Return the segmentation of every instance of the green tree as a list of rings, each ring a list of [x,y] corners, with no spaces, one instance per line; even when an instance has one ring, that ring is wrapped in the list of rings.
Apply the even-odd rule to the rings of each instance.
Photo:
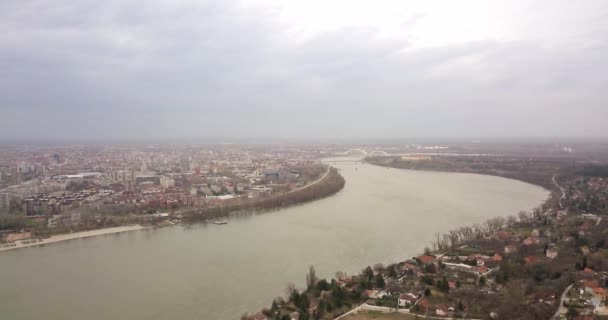
[[[379,273],[376,277],[376,283],[377,287],[384,289],[386,285],[383,275]]]
[[[309,269],[309,272],[306,277],[307,288],[309,289],[314,288],[315,284],[317,283],[318,279],[316,275],[316,271],[313,265],[311,265]]]
[[[374,273],[371,267],[369,265],[364,271],[363,273],[368,279],[370,281],[372,280]]]
[[[577,315],[578,317],[579,313],[575,308],[571,307],[569,307],[567,312],[566,315],[568,318],[569,319],[574,319]]]
[[[442,290],[446,292],[448,292],[450,290],[449,283],[446,277],[444,276],[442,280]]]
[[[328,282],[324,279],[322,279],[318,281],[316,285],[317,290],[321,291],[325,291],[329,290],[330,286]]]
[[[322,299],[321,299],[317,307],[317,312],[316,312],[318,316],[323,316],[321,315],[325,314],[326,308],[326,304],[324,300]]]

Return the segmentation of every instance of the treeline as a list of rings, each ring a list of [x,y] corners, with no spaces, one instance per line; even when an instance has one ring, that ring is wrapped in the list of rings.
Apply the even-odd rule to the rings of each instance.
[[[344,178],[339,174],[338,170],[332,167],[325,178],[317,183],[296,191],[254,199],[238,199],[231,202],[224,203],[214,206],[207,207],[185,215],[185,220],[198,220],[225,216],[236,211],[250,211],[274,209],[315,200],[334,194],[343,188],[345,184]]]
[[[583,176],[600,177],[604,178],[608,177],[608,166],[594,165],[590,165],[586,166],[581,170],[578,173]]]
[[[520,211],[517,217],[513,215],[505,217],[497,217],[489,219],[483,223],[458,227],[443,234],[436,233],[435,238],[431,243],[434,251],[442,251],[455,249],[456,247],[481,241],[495,234],[500,231],[507,230],[514,227],[519,223],[526,222],[533,219],[542,220],[541,209],[538,208],[530,212],[524,211]]]
[[[537,159],[510,157],[482,156],[432,156],[430,159],[410,160],[398,157],[369,157],[364,160],[369,163],[382,166],[405,169],[416,170],[443,171],[452,172],[473,173],[498,176],[522,181],[540,186],[550,190],[555,187],[551,179],[555,173],[566,170],[572,166],[571,160],[565,159]]]

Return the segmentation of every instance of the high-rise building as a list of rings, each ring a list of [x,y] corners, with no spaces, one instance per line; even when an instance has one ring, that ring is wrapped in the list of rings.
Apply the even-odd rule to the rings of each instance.
[[[0,213],[5,213],[9,211],[10,207],[10,201],[9,194],[7,193],[1,193],[0,196]]]

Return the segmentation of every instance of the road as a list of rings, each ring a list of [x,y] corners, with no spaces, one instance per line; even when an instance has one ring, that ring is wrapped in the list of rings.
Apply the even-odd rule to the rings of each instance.
[[[559,205],[560,209],[563,209],[563,201],[565,198],[565,190],[562,186],[557,183],[556,178],[557,175],[554,175],[552,179],[554,184],[561,190],[562,194],[559,200]]]
[[[479,320],[481,319],[467,318],[457,318],[441,317],[429,316],[411,313],[406,309],[398,309],[386,307],[372,306],[365,303],[360,305],[346,313],[334,319],[335,320],[342,319],[346,317],[351,314],[356,313],[360,311],[376,311],[384,313],[398,313],[409,314],[418,318],[423,319],[429,319],[452,320],[458,319],[463,320]],[[423,299],[417,300],[419,301]]]
[[[559,319],[559,315],[561,314],[565,314],[567,311],[567,310],[563,305],[566,298],[566,296],[569,291],[573,286],[573,283],[566,288],[562,294],[560,299],[560,303],[558,308],[555,314],[552,318],[553,319]]]
[[[290,193],[302,190],[310,187],[320,182],[324,179],[326,178],[330,171],[331,168],[328,164],[326,172],[319,178],[316,180],[306,185],[287,192],[285,194]]]

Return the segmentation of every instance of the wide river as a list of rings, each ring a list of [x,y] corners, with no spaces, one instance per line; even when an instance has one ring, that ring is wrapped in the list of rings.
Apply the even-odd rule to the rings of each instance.
[[[549,196],[546,190],[523,182],[481,175],[412,171],[379,167],[360,163],[331,162],[346,178],[346,187],[334,196],[306,204],[256,215],[232,217],[227,225],[199,225],[186,229],[181,226],[145,230],[76,240],[0,253],[0,318],[9,320],[24,319],[132,319],[197,319],[210,320],[237,319],[245,312],[252,312],[269,305],[273,297],[283,295],[288,281],[303,287],[308,266],[313,265],[321,276],[332,277],[336,271],[356,272],[368,265],[401,261],[421,252],[431,241],[435,232],[443,232],[458,226],[481,222],[492,217],[509,215],[538,206]]]

